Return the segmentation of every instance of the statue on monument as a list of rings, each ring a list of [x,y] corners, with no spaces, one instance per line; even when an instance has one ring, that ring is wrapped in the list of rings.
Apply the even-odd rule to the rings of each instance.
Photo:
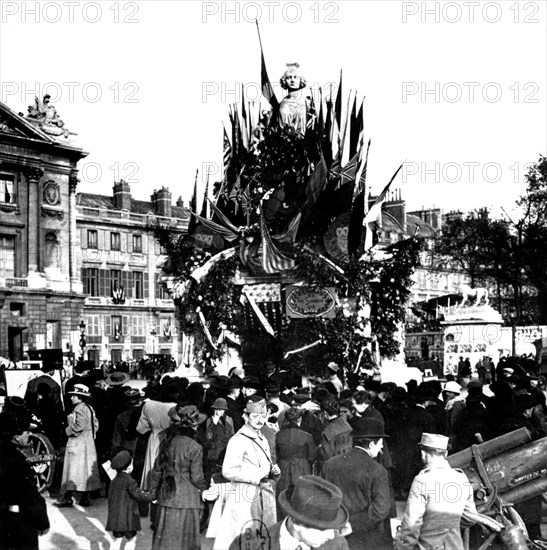
[[[281,87],[288,91],[288,95],[281,101],[279,109],[279,120],[283,124],[292,126],[301,133],[305,134],[308,123],[313,116],[310,98],[306,97],[300,92],[307,84],[299,69],[299,63],[287,63],[287,69],[280,80]]]
[[[39,124],[42,130],[47,133],[53,135],[62,135],[67,138],[70,132],[64,127],[64,123],[60,118],[54,106],[50,102],[51,95],[45,94],[41,102],[38,97],[35,97],[35,104],[28,107],[28,118],[36,120]]]
[[[465,306],[469,306],[472,302],[475,307],[480,305],[487,306],[489,302],[489,297],[487,288],[472,288],[468,285],[464,284],[460,284],[458,289],[463,298],[462,302],[459,305],[460,308]]]

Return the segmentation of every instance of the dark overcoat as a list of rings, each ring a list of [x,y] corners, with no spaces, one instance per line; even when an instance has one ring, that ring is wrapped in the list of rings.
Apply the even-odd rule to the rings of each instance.
[[[343,494],[343,503],[348,509],[350,516],[350,522],[353,532],[347,539],[350,548],[371,548],[378,550],[392,547],[391,533],[385,531],[386,519],[390,517],[391,499],[391,494],[387,470],[373,459],[362,449],[354,447],[346,454],[332,458],[325,464],[323,477],[340,488]]]
[[[38,532],[47,530],[50,526],[45,501],[38,491],[36,486],[33,472],[23,455],[14,444],[3,439],[0,443],[0,550],[38,550]]]
[[[109,486],[108,497],[108,515],[106,527],[106,531],[117,531],[124,532],[141,530],[138,502],[151,502],[156,497],[152,494],[141,490],[135,479],[129,474],[125,472],[119,472]]]

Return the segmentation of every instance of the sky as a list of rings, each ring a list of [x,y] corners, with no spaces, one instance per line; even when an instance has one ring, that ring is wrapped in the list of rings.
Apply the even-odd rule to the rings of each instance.
[[[395,183],[410,210],[432,207],[467,210],[485,206],[510,211],[525,188],[525,167],[547,153],[547,48],[546,1],[483,1],[404,2],[397,0],[346,1],[196,2],[185,0],[161,1],[1,1],[0,6],[0,100],[17,112],[25,112],[36,96],[49,94],[75,143],[90,154],[81,162],[79,191],[111,195],[113,182],[122,178],[130,183],[134,198],[148,200],[154,189],[169,186],[175,201],[180,195],[188,205],[197,169],[201,194],[207,171],[215,181],[222,158],[222,124],[228,120],[228,105],[240,99],[240,83],[246,83],[247,99],[260,101],[260,50],[255,21],[258,17],[268,72],[280,100],[284,96],[278,82],[288,62],[298,62],[312,92],[336,86],[342,69],[344,99],[351,89],[364,103],[366,138],[372,140],[367,181],[373,194],[380,192],[401,163],[405,165]]]

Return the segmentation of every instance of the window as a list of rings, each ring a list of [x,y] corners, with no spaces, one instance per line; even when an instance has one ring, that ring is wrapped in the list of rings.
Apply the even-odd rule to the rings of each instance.
[[[133,235],[133,252],[138,253],[142,253],[142,235]]]
[[[15,236],[0,235],[0,277],[15,277]]]
[[[98,315],[88,315],[86,319],[86,336],[92,336],[97,337],[101,335],[100,316]]]
[[[111,293],[120,289],[122,285],[121,276],[121,270],[110,270],[111,288]]]
[[[0,173],[0,202],[5,203],[12,204],[16,204],[15,184],[14,186],[15,178],[13,174]]]
[[[133,272],[133,281],[134,287],[133,297],[136,299],[144,299],[143,282],[143,272]]]
[[[114,339],[116,341],[120,341],[122,337],[123,331],[122,320],[122,316],[112,316],[111,319],[111,323]]]
[[[99,296],[98,289],[98,269],[94,268],[88,268],[84,270],[84,292],[91,296]]]
[[[97,230],[88,230],[87,233],[87,247],[93,249],[97,249],[98,247],[98,234]]]
[[[170,297],[169,292],[168,292],[164,283],[160,281],[160,276],[156,272],[155,277],[155,295],[156,299],[162,299],[166,300],[171,298]]]
[[[120,251],[121,249],[121,244],[120,233],[116,233],[112,232],[111,234],[110,232],[110,246],[111,250],[116,251]]]
[[[133,316],[132,319],[132,327],[133,331],[132,333],[134,336],[143,337],[145,336],[145,330],[144,317],[142,316]]]

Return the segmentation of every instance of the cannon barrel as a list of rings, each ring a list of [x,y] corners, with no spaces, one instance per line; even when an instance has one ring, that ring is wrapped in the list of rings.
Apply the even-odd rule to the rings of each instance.
[[[525,482],[539,477],[547,472],[547,437],[489,458],[483,461],[486,473],[492,485],[496,487],[498,494],[502,493],[512,487],[520,485]],[[475,490],[479,489],[485,483],[473,464],[463,468]]]
[[[528,443],[532,440],[529,431],[525,428],[521,428],[512,432],[503,435],[478,445],[483,460]],[[466,468],[471,462],[473,458],[472,448],[468,448],[447,457],[452,468]]]
[[[501,497],[504,504],[517,504],[537,496],[547,491],[547,477],[542,477],[527,482],[523,484],[505,491]]]

